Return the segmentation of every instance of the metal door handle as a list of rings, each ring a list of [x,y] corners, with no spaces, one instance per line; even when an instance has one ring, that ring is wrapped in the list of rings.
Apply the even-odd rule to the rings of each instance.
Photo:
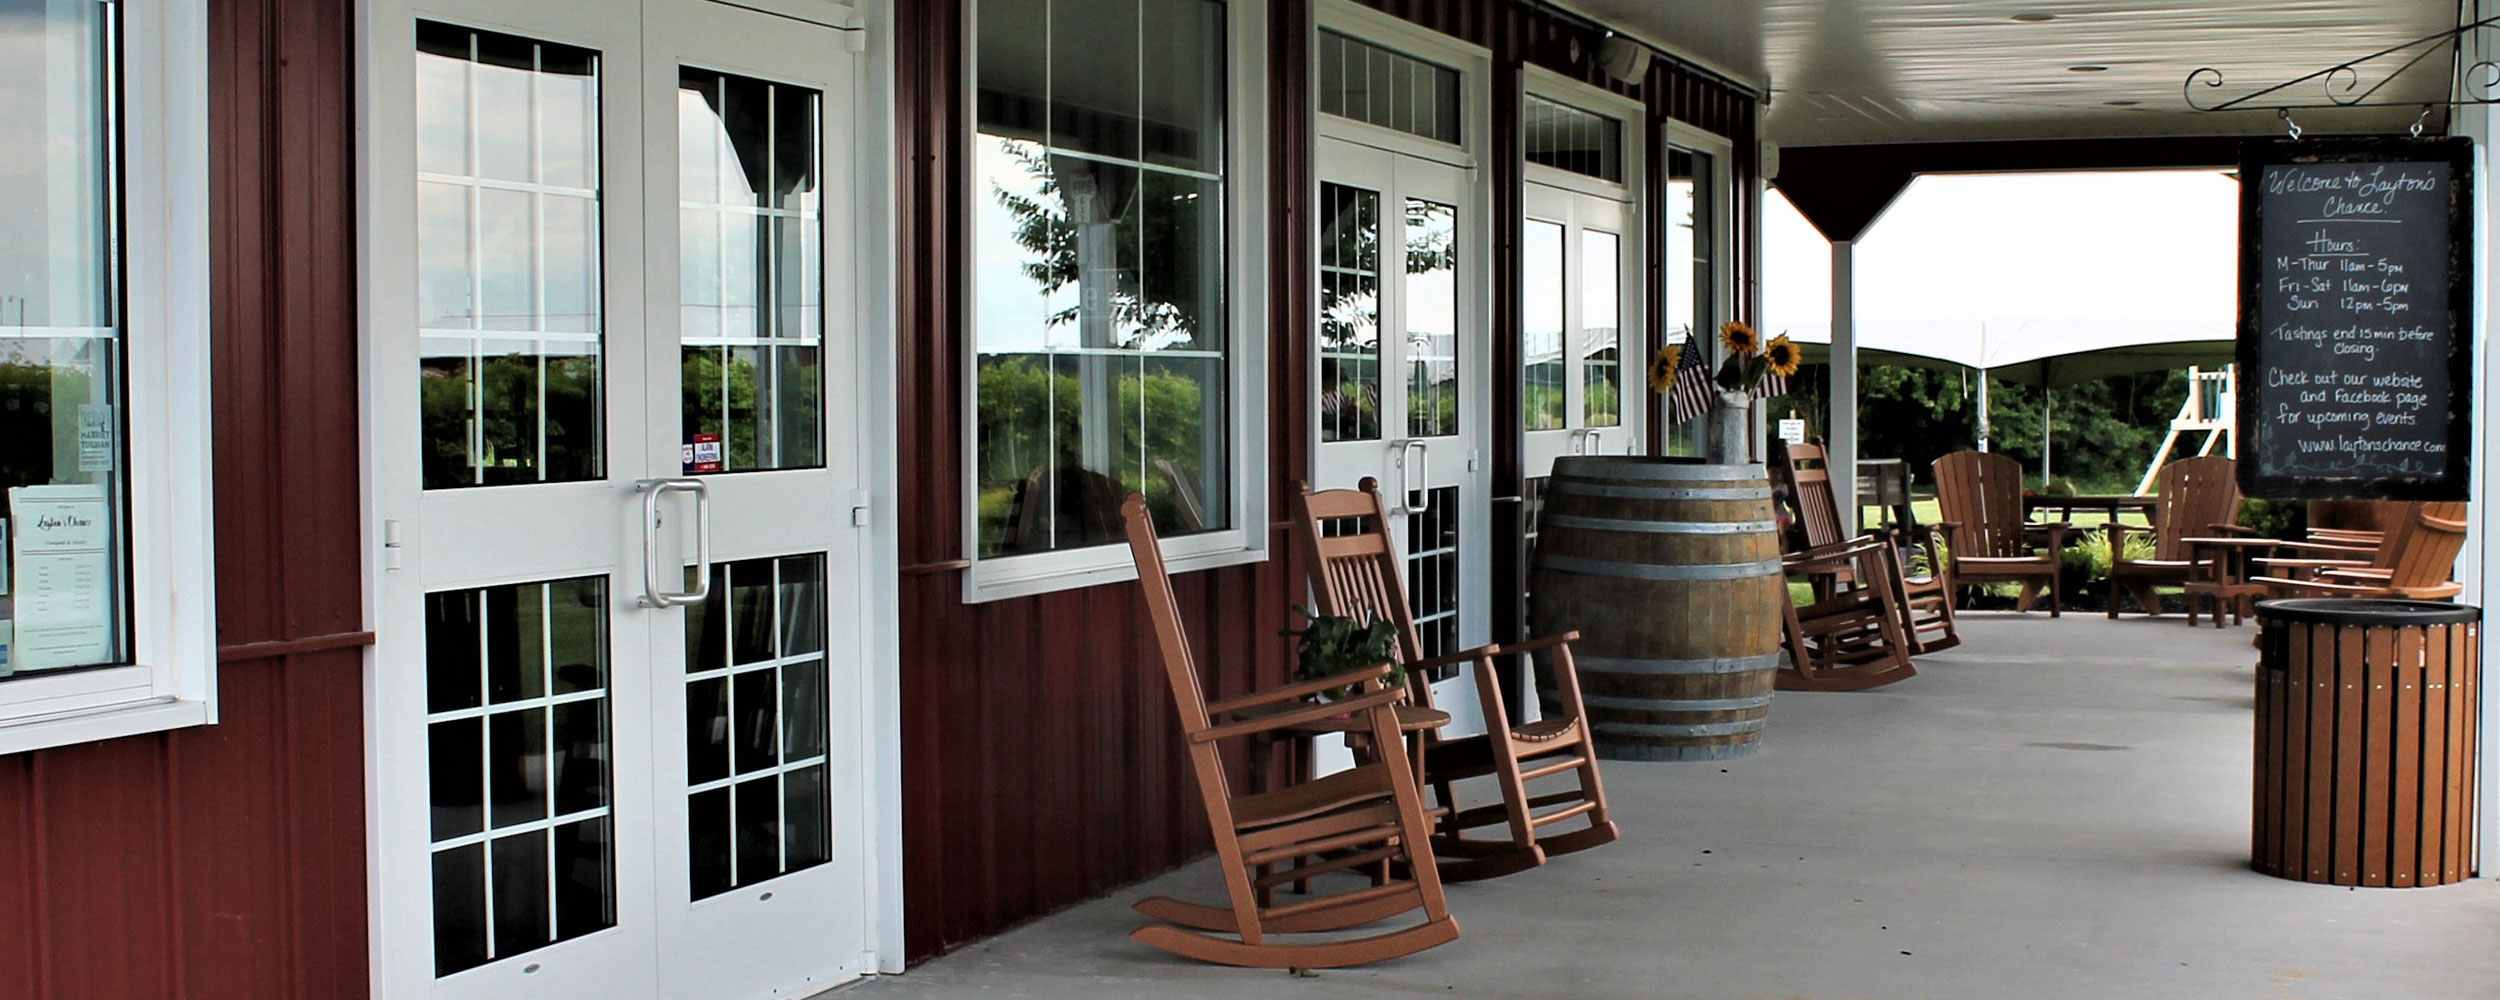
[[[1421,514],[1430,510],[1429,448],[1427,442],[1419,439],[1403,439],[1393,443],[1399,454],[1401,502],[1405,514]],[[1414,499],[1417,493],[1414,487],[1416,470],[1419,465],[1423,467],[1425,487],[1420,503]]]
[[[703,603],[709,596],[711,563],[708,488],[702,480],[693,478],[641,479],[634,484],[643,501],[643,534],[645,593],[637,602],[644,607],[663,608]],[[664,495],[677,492],[692,493],[695,499],[696,564],[692,589],[681,591],[669,590],[664,582],[658,552],[658,533],[662,523],[661,500]]]

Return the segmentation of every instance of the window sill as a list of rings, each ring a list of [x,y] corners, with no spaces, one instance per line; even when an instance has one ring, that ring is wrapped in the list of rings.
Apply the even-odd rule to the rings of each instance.
[[[208,724],[216,721],[213,709],[207,701],[160,697],[136,702],[127,702],[80,709],[0,724],[0,755],[87,743]]]
[[[976,560],[965,575],[964,603],[975,604],[1130,582],[1138,578],[1128,547],[1115,544],[1074,551]],[[1224,567],[1264,562],[1269,554],[1265,545],[1251,545],[1246,533],[1238,530],[1167,540],[1162,544],[1168,573],[1175,575]]]

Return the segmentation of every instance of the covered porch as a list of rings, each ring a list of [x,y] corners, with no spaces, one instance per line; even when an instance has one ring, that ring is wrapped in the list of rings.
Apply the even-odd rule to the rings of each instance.
[[[2249,870],[2251,660],[2246,630],[2185,629],[2174,620],[2043,619],[1971,614],[1963,648],[1923,658],[1917,682],[1869,693],[1780,695],[1761,754],[1725,764],[1612,764],[1605,773],[1624,839],[1513,877],[1452,887],[1449,906],[1467,934],[1463,945],[1310,978],[1190,964],[1129,940],[1134,899],[1155,894],[1222,899],[1214,866],[1203,862],[1075,907],[845,995],[871,1000],[980,996],[1052,998],[1346,996],[2039,998],[2190,997],[2212,1000],[2354,997],[2478,1000],[2499,983],[2500,888],[2486,880],[2427,891],[2346,891],[2270,878]]]

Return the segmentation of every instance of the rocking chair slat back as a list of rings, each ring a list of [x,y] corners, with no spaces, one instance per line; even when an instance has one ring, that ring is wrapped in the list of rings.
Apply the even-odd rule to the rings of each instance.
[[[1815,548],[1841,543],[1856,532],[1844,525],[1832,485],[1827,454],[1818,446],[1807,444],[1788,445],[1790,474],[1807,546]]]
[[[2214,525],[2236,522],[2240,499],[2235,460],[2224,456],[2202,456],[2172,461],[2159,474],[2156,503],[2151,518],[2155,539],[2154,560],[2188,560],[2193,557],[2187,538],[2212,535]]]
[[[1378,620],[1391,622],[1397,631],[1401,657],[1409,663],[1427,658],[1405,591],[1400,562],[1390,534],[1390,517],[1377,480],[1366,476],[1355,491],[1334,490],[1305,494],[1306,502],[1296,505],[1296,535],[1305,541],[1312,566],[1318,569],[1325,585],[1313,587],[1316,611],[1361,621]],[[1408,675],[1410,694],[1418,706],[1433,707],[1429,678],[1419,671]],[[1345,533],[1332,537],[1323,537],[1323,522],[1335,522]]]
[[[1183,637],[1176,599],[1150,518],[1131,516],[1127,506],[1142,503],[1141,498],[1133,498],[1123,506],[1126,533],[1159,652],[1184,733],[1193,736],[1213,726],[1200,687],[1192,653]]]
[[[1943,520],[1959,523],[1955,544],[1969,547],[1964,555],[1986,557],[2014,557],[2028,554],[2024,536],[2025,515],[2022,504],[2022,472],[2016,460],[2000,454],[1970,451],[1944,455],[1933,462]]]
[[[2436,587],[2450,580],[2455,560],[2464,542],[2468,503],[2459,501],[2425,503],[2388,533],[2380,564],[2391,570],[2389,582],[2392,587],[2409,590]]]

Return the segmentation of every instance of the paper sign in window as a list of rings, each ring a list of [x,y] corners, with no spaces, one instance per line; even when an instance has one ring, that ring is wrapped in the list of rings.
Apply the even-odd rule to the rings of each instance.
[[[96,485],[21,486],[9,490],[13,529],[15,632],[10,665],[19,672],[105,663],[113,659],[114,609],[110,509],[104,487]]]

